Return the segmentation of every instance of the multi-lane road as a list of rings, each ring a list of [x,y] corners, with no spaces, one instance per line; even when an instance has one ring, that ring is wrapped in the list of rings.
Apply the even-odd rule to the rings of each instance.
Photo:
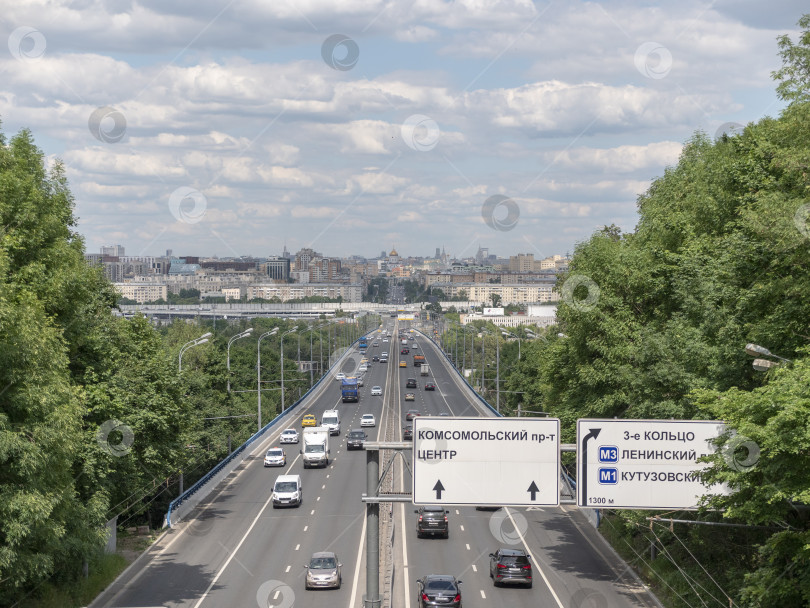
[[[413,334],[430,367],[430,377],[422,377],[412,363],[413,352],[402,356],[392,320],[389,343],[378,334],[378,347],[369,347],[369,356],[389,351],[389,364],[374,363],[366,374],[359,404],[341,404],[339,382],[323,382],[310,399],[292,413],[288,424],[279,425],[189,517],[167,533],[94,602],[91,607],[170,607],[197,608],[293,606],[361,606],[365,587],[365,515],[361,496],[365,489],[365,453],[346,450],[345,432],[358,427],[361,414],[374,413],[378,426],[366,429],[370,440],[383,440],[382,430],[391,416],[398,431],[405,425],[404,412],[413,408],[425,415],[475,416],[486,415],[466,394],[459,379],[433,344],[417,333]],[[502,509],[492,512],[466,507],[449,507],[450,539],[416,539],[414,506],[406,503],[394,504],[395,538],[393,608],[417,606],[415,579],[427,573],[453,574],[462,580],[464,606],[548,606],[562,608],[657,606],[656,602],[625,568],[576,509]],[[262,459],[267,448],[278,445],[278,434],[287,427],[299,428],[302,415],[336,408],[341,412],[341,435],[330,438],[331,462],[326,469],[303,469],[297,445],[284,445],[288,462],[284,468],[264,468]],[[533,588],[494,588],[489,577],[489,553],[500,547],[527,549],[533,558],[535,581]],[[315,551],[336,551],[342,565],[342,587],[337,590],[304,590],[304,565]],[[299,474],[303,481],[303,505],[297,509],[273,509],[270,499],[272,484],[278,474]],[[410,492],[410,479],[405,468],[395,467],[394,491]],[[343,370],[351,373],[359,357],[347,357]],[[418,389],[404,389],[407,378],[416,378]],[[373,385],[382,386],[383,396],[370,396]],[[425,380],[436,383],[436,391],[424,391]],[[405,392],[414,392],[415,402],[404,402]]]

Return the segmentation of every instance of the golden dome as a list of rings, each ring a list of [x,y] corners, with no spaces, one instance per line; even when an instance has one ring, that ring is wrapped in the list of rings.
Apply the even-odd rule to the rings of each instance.
[[[394,256],[398,257],[399,255],[395,248],[393,248],[389,254],[389,257],[394,257]]]

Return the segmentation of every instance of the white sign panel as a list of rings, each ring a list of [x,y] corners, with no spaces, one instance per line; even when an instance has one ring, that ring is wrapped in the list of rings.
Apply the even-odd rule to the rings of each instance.
[[[559,506],[560,462],[559,434],[560,424],[559,419],[543,418],[480,418],[416,417],[413,421],[413,503],[420,504],[514,506]]]
[[[701,496],[708,493],[724,493],[724,489],[707,487],[699,480],[699,472],[709,464],[696,462],[701,457],[716,452],[711,440],[721,435],[725,427],[721,421],[581,419],[577,421],[577,463],[578,469],[577,502],[580,507],[638,509],[696,509]]]
[[[488,308],[484,307],[483,310],[483,316],[504,316],[505,312],[503,307],[496,307],[492,308],[492,307]]]

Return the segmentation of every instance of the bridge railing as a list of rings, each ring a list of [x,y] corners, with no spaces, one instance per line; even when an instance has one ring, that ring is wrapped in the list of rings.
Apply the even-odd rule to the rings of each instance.
[[[249,438],[187,490],[171,502],[165,516],[165,525],[169,527],[178,522],[205,498],[217,485],[243,462],[249,447],[264,437],[267,431],[286,419],[298,406],[306,400],[320,387],[321,383],[332,377],[332,370],[342,364],[358,340],[354,341],[346,350],[304,395]]]

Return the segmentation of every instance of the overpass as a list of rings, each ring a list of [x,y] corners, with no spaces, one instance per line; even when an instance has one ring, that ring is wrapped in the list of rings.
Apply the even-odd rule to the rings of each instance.
[[[414,408],[424,415],[493,416],[493,412],[476,397],[432,341],[418,333],[416,340],[430,367],[430,378],[421,378],[412,365],[402,368],[395,331],[390,342],[382,342],[370,352],[387,350],[392,360],[387,364],[374,363],[368,371],[358,404],[342,404],[338,383],[328,378],[257,443],[242,463],[213,492],[165,534],[109,588],[94,601],[90,608],[136,607],[211,608],[229,607],[362,607],[365,584],[365,516],[361,495],[366,491],[365,453],[346,450],[345,431],[358,427],[361,414],[374,413],[378,426],[368,429],[369,441],[400,440],[406,410]],[[653,607],[660,605],[575,507],[507,509],[491,512],[468,507],[449,507],[450,539],[416,539],[414,506],[400,502],[385,509],[391,544],[386,569],[380,577],[388,584],[383,606],[410,608],[416,604],[415,579],[430,573],[451,574],[463,580],[463,604],[468,608],[497,605],[519,608]],[[330,442],[333,459],[328,468],[303,470],[297,446],[285,446],[288,462],[283,469],[265,469],[262,460],[267,447],[278,445],[278,434],[287,427],[299,428],[302,415],[334,408],[340,409],[342,433]],[[535,579],[534,588],[495,588],[489,576],[489,553],[500,547],[525,549],[533,556]],[[316,551],[336,551],[342,563],[343,587],[333,591],[305,591],[303,566]],[[268,503],[273,479],[284,472],[303,476],[303,505],[298,509],[276,510]],[[411,480],[406,467],[393,466],[392,492],[409,492]],[[358,357],[346,356],[339,365],[351,373]],[[416,379],[420,388],[406,391],[405,384],[408,377]],[[423,391],[424,380],[434,381],[437,391]],[[383,396],[371,396],[371,386],[382,386]],[[415,392],[415,402],[403,402],[404,392]]]

